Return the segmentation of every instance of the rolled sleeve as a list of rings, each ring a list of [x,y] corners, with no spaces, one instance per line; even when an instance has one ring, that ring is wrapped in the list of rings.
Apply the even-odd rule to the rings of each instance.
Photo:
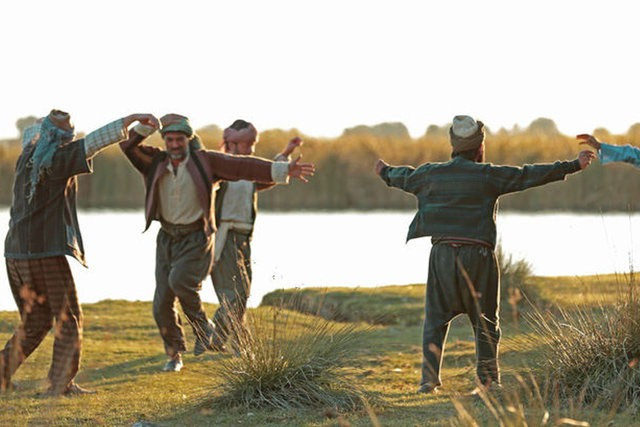
[[[276,161],[272,163],[271,168],[271,174],[273,181],[279,184],[287,184],[289,181],[289,175],[288,177],[289,169],[289,162]]]
[[[124,124],[124,119],[119,119],[104,126],[88,134],[85,138],[85,146],[87,159],[90,159],[100,151],[108,146],[122,141],[128,139],[128,132]]]

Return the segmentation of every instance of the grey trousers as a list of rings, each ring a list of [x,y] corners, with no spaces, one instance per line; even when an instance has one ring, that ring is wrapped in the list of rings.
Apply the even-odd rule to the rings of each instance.
[[[229,230],[220,260],[213,265],[211,277],[220,306],[214,315],[213,320],[216,326],[216,334],[219,342],[224,343],[232,330],[242,325],[250,292],[252,278],[250,236],[248,232]],[[237,323],[234,327],[230,327],[233,322]]]
[[[489,380],[499,383],[500,379],[498,364],[498,349],[501,333],[499,325],[499,270],[495,254],[491,249],[474,245],[455,245],[440,243],[433,246],[430,254],[423,335],[423,359],[421,384],[441,385],[440,373],[445,344],[451,320],[459,314],[465,313],[469,316],[475,336],[478,379],[484,384]]]
[[[182,323],[175,306],[176,300],[180,302],[184,313],[192,327],[197,339],[205,340],[208,327],[208,321],[199,294],[202,282],[208,275],[212,264],[213,246],[212,239],[202,230],[192,231],[183,235],[171,235],[161,229],[157,237],[156,266],[156,287],[153,304],[153,315],[162,337],[167,355],[172,356],[179,352],[186,351],[186,346]]]

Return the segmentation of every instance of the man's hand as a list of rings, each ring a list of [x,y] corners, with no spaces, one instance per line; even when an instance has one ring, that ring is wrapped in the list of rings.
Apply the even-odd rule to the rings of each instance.
[[[306,177],[314,175],[315,171],[315,165],[311,163],[299,163],[299,160],[303,157],[300,154],[294,161],[289,164],[289,168],[288,175],[294,178],[297,178],[304,182],[308,182],[308,179]]]
[[[297,147],[299,147],[303,144],[303,140],[299,137],[294,137],[294,138],[290,140],[285,149],[283,150],[282,155],[285,157],[289,157]]]
[[[378,159],[375,165],[375,173],[380,176],[382,169],[385,167],[390,165],[383,160],[382,159]]]
[[[592,135],[588,134],[581,134],[576,136],[577,139],[580,140],[579,144],[584,144],[588,145],[597,150],[601,149],[601,145],[600,141]]]
[[[579,160],[581,169],[584,169],[590,165],[593,160],[597,157],[595,153],[589,150],[586,150],[579,153],[578,160]]]
[[[158,119],[154,115],[150,114],[133,114],[124,118],[124,125],[128,128],[133,122],[137,121],[141,124],[151,127],[155,129],[160,129],[160,123]]]

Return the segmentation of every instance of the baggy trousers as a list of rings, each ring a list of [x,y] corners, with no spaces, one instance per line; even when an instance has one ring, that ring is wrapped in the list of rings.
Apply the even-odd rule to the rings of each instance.
[[[213,318],[216,328],[217,339],[223,344],[231,332],[242,326],[250,291],[252,276],[251,262],[250,233],[246,231],[229,230],[225,244],[220,258],[213,266],[211,276],[214,288],[220,305]]]
[[[180,302],[184,313],[192,327],[196,339],[207,341],[208,321],[199,294],[202,282],[208,275],[211,267],[213,251],[213,243],[211,238],[202,230],[191,231],[184,234],[170,234],[161,228],[157,237],[156,266],[156,287],[153,304],[153,314],[163,340],[166,353],[171,357],[180,352],[186,351],[186,344],[181,319],[176,309],[176,299]]]
[[[431,248],[426,294],[425,317],[423,333],[423,358],[421,383],[436,386],[441,385],[440,373],[445,343],[451,320],[459,314],[465,313],[469,316],[475,336],[478,379],[484,384],[489,380],[499,383],[500,379],[498,364],[498,349],[501,332],[499,326],[499,270],[495,254],[491,249],[476,245],[462,245],[439,243]]]
[[[18,307],[21,318],[21,322],[16,331],[0,353],[0,370],[4,387],[21,364],[40,344],[55,323],[55,331],[52,361],[48,375],[51,391],[57,394],[64,392],[72,382],[79,369],[82,337],[82,313],[79,305],[74,282],[68,263],[64,256],[36,259],[6,259],[7,272],[12,293]]]

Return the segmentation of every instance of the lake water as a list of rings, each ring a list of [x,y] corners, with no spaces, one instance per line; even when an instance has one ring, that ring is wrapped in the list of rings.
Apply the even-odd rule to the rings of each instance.
[[[428,238],[418,239],[405,244],[405,236],[414,212],[378,212],[367,213],[356,212],[280,213],[259,212],[252,246],[254,278],[250,306],[259,305],[263,295],[275,289],[311,286],[375,286],[393,284],[425,283],[430,242]],[[526,214],[506,212],[499,214],[498,234],[506,251],[518,258],[525,258],[533,265],[535,274],[548,276],[600,274],[629,271],[631,265],[640,266],[640,214],[596,214],[550,213]],[[74,260],[70,260],[81,303],[87,303],[107,299],[152,300],[154,289],[155,238],[159,226],[155,224],[143,235],[143,212],[101,211],[83,211],[78,214],[90,269],[85,269]],[[4,267],[0,273],[0,310],[15,310]],[[204,301],[217,302],[210,279],[203,284],[202,296]],[[0,235],[3,243],[9,219],[8,209],[0,209]]]

